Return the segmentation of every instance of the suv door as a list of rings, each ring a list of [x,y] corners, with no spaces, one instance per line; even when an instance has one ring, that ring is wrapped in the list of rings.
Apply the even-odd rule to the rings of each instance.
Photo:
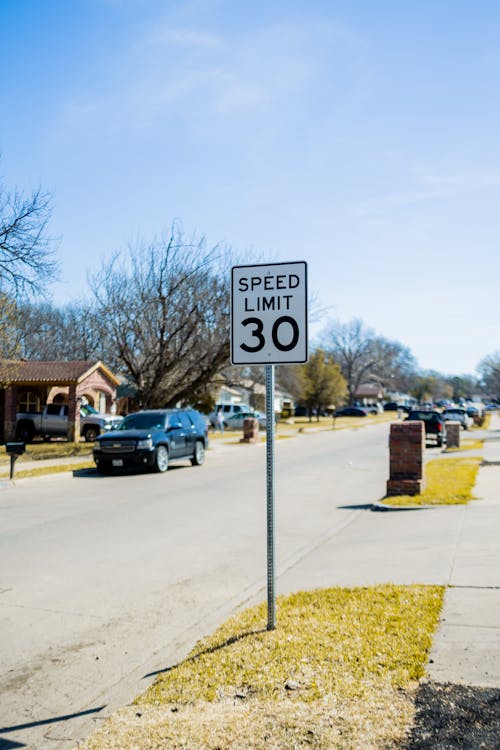
[[[180,412],[178,416],[182,424],[183,430],[185,434],[185,455],[191,456],[194,454],[195,432],[194,426],[192,422],[186,413]]]
[[[169,454],[171,458],[181,457],[187,455],[186,440],[186,430],[184,427],[179,414],[170,414],[168,418],[168,423],[167,427],[169,447]]]

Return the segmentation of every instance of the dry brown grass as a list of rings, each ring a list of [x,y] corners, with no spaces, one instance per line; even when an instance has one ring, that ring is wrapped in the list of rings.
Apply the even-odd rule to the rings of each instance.
[[[95,463],[92,461],[85,462],[73,463],[68,463],[57,465],[42,466],[29,469],[22,469],[22,464],[16,464],[14,479],[21,479],[45,476],[55,474],[72,472],[91,469],[95,469]],[[3,471],[0,474],[0,478],[4,478],[9,476],[9,472]]]
[[[247,610],[230,619],[210,637],[200,641],[184,661],[166,671],[144,695],[110,719],[82,746],[83,750],[254,750],[315,748],[319,750],[388,750],[397,746],[405,736],[413,716],[413,695],[418,679],[422,676],[442,603],[442,587],[388,585],[349,589],[341,588],[299,593],[278,600],[278,619],[276,631],[265,630],[265,605]]]
[[[78,443],[60,440],[59,441],[30,443],[26,445],[26,452],[17,459],[16,465],[18,466],[27,462],[78,456],[87,456],[91,457],[93,444],[84,442]],[[0,452],[0,464],[10,464],[10,456],[5,452]]]
[[[216,703],[199,702],[187,706],[175,707],[145,705],[128,707],[120,711],[87,743],[82,746],[83,750],[331,750],[395,750],[404,738],[413,716],[414,706],[411,691],[403,691],[380,685],[377,693],[372,693],[369,699],[342,702],[331,696],[312,706],[301,702],[249,700],[227,700]]]
[[[422,505],[441,505],[466,504],[473,499],[472,491],[475,485],[479,467],[482,461],[481,457],[470,457],[466,458],[455,458],[437,459],[429,462],[425,468],[427,480],[427,486],[421,494],[410,496],[404,495],[385,497],[382,503],[393,506]]]

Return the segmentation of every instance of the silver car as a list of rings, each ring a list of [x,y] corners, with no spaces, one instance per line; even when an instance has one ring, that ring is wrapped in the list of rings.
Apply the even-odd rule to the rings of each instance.
[[[442,415],[445,422],[452,421],[458,421],[461,425],[464,430],[468,430],[473,424],[473,419],[469,416],[464,408],[456,407],[450,407],[444,411]]]
[[[230,430],[234,430],[243,429],[245,419],[252,418],[258,419],[259,427],[266,429],[266,416],[258,412],[241,412],[231,416],[225,417],[224,420],[225,427]]]

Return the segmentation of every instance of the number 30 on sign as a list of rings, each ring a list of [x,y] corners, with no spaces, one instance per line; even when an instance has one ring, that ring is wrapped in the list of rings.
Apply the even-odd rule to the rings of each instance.
[[[307,331],[307,264],[301,261],[295,262],[247,266],[236,266],[232,268],[231,298],[231,362],[236,365],[302,363],[307,361],[308,338]]]

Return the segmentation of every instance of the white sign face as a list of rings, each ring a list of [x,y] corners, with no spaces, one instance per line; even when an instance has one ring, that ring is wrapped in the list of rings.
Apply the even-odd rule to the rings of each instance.
[[[307,311],[307,263],[301,261],[266,265],[238,266],[232,268],[231,303],[231,362],[236,365],[299,363],[306,363],[308,356]]]

